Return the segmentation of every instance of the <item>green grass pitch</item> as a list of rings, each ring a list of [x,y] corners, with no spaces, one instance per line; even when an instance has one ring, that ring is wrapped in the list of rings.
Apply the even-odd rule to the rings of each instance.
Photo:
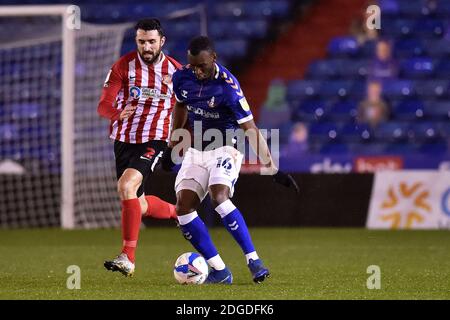
[[[134,278],[125,278],[120,274],[107,271],[103,268],[103,261],[117,254],[121,244],[120,230],[88,230],[64,231],[55,229],[33,230],[0,230],[0,237],[0,299],[186,299],[190,300],[221,299],[450,299],[450,233],[446,231],[373,231],[362,229],[270,228],[252,228],[251,232],[258,251],[271,271],[272,277],[265,283],[257,285],[252,282],[241,251],[226,230],[219,228],[210,231],[221,255],[234,274],[234,284],[230,286],[218,285],[183,286],[176,283],[172,273],[174,260],[183,252],[192,251],[190,244],[182,237],[180,231],[175,228],[149,228],[141,230],[137,256],[137,266]],[[70,275],[66,272],[69,265],[78,265],[81,270],[81,290],[68,290],[65,283]],[[368,289],[366,285],[368,276],[367,269],[369,265],[378,265],[381,271],[381,289]]]

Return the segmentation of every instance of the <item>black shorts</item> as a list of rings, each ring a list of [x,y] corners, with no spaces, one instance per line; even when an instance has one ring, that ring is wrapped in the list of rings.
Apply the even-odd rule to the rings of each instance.
[[[158,140],[153,140],[140,144],[136,144],[126,143],[116,140],[114,144],[114,150],[116,165],[116,169],[117,179],[119,179],[127,168],[132,168],[138,170],[143,176],[143,181],[137,192],[137,197],[140,197],[144,192],[144,184],[145,180],[154,170],[164,151],[167,146],[167,142]]]

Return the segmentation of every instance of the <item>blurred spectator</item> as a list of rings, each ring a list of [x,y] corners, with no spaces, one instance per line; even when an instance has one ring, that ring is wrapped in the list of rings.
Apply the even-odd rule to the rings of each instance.
[[[377,42],[375,52],[375,57],[370,66],[369,71],[369,81],[381,81],[389,79],[397,78],[399,71],[398,64],[392,56],[392,45],[388,40],[382,39]]]
[[[435,16],[438,10],[438,0],[425,0],[422,10],[422,13],[427,16]]]
[[[361,101],[359,105],[358,104],[357,121],[360,123],[365,123],[374,128],[380,123],[388,120],[390,112],[389,108],[387,104],[382,97],[382,86],[380,82],[374,81],[368,82],[367,91],[367,96],[365,100]]]
[[[286,85],[282,79],[274,79],[269,86],[267,98],[262,107],[259,116],[258,123],[258,127],[266,129],[280,129],[280,137],[282,141],[286,141],[289,134],[290,126],[290,111],[289,106],[286,100],[286,94],[287,90]]]
[[[366,10],[367,7],[372,4],[377,4],[376,1],[369,1],[363,8],[363,10],[358,18],[353,19],[351,24],[350,31],[351,35],[355,37],[359,45],[362,46],[368,41],[375,41],[378,37],[378,29],[369,29],[367,26],[367,19],[370,15],[370,13],[367,13]]]
[[[286,157],[303,154],[308,152],[309,148],[308,141],[308,127],[304,123],[298,122],[293,125],[291,133],[289,139],[288,143],[282,147],[280,153],[282,157]]]

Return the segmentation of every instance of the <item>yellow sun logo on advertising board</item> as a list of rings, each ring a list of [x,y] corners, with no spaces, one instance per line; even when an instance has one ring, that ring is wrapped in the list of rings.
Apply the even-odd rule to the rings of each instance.
[[[410,230],[414,223],[420,224],[425,220],[425,216],[431,212],[431,206],[427,201],[429,197],[429,191],[423,188],[423,184],[419,182],[409,185],[404,182],[400,182],[397,189],[391,185],[388,191],[387,198],[381,205],[381,210],[389,212],[380,216],[380,219],[385,222],[391,222],[391,229],[398,229],[402,228]],[[403,210],[400,208],[408,208],[407,210]],[[407,205],[405,207],[405,201]]]

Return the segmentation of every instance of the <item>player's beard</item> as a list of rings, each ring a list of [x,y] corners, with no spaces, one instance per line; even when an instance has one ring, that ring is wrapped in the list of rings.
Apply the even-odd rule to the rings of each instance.
[[[145,53],[144,51],[142,55],[141,52],[138,51],[140,56],[145,63],[149,65],[155,63],[160,57],[162,50],[161,46],[158,51],[154,52],[156,53],[152,55],[151,58],[148,58],[144,57]]]

